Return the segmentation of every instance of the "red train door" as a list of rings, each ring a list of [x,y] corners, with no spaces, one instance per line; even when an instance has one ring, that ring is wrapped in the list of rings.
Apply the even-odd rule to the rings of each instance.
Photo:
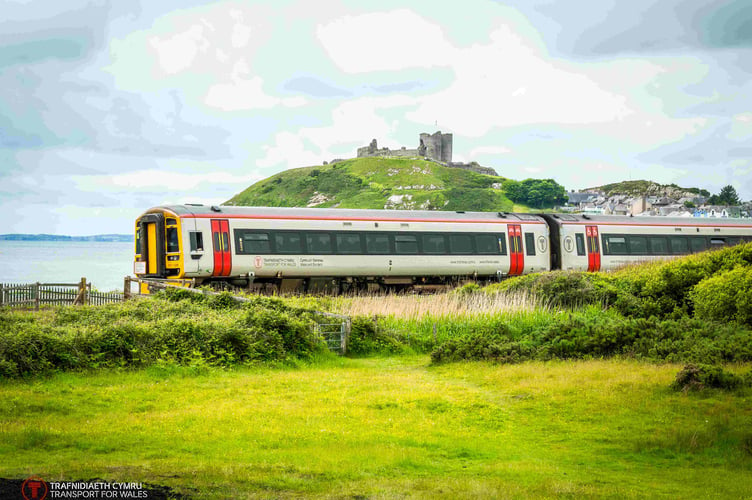
[[[520,225],[508,225],[509,248],[510,260],[510,265],[509,276],[521,275],[524,267],[524,261],[522,245],[522,233]]]
[[[598,228],[597,226],[586,226],[587,251],[588,255],[588,272],[592,272],[599,271],[601,267],[601,258],[599,241]]]
[[[211,223],[213,247],[214,265],[213,276],[229,276],[230,274],[232,265],[231,260],[231,250],[229,232],[229,223],[227,219],[212,219]]]

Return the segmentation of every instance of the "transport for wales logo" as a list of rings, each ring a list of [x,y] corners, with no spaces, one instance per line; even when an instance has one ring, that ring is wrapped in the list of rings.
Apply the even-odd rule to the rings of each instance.
[[[42,479],[38,477],[30,477],[23,482],[21,489],[22,495],[25,500],[44,500],[47,496],[49,489],[48,484]]]

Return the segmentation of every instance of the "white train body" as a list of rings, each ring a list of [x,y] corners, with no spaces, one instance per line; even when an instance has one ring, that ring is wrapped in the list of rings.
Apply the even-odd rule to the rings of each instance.
[[[267,286],[303,290],[326,288],[349,289],[376,286],[406,287],[441,285],[471,279],[489,280],[553,269],[592,271],[607,270],[646,260],[666,258],[752,240],[752,222],[724,219],[594,217],[557,214],[540,215],[497,213],[241,207],[207,207],[200,205],[177,205],[151,208],[136,221],[136,252],[134,272],[141,277],[193,280],[198,283],[226,281],[237,286]]]

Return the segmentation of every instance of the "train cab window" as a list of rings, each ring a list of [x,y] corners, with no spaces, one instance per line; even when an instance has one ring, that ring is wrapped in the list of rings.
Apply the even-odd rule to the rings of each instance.
[[[135,241],[136,251],[136,255],[141,255],[142,244],[141,239],[141,228],[140,225],[136,231]]]
[[[362,254],[360,235],[357,233],[336,233],[336,246],[338,254]]]
[[[692,253],[695,253],[705,251],[707,248],[707,240],[703,237],[691,237],[690,240],[690,245]]]
[[[585,249],[585,245],[584,234],[582,233],[576,233],[575,236],[577,250],[577,254],[578,256],[582,256],[586,255]]]
[[[535,247],[535,240],[534,233],[524,233],[525,239],[525,245],[526,255],[531,256],[535,256],[536,252]]]
[[[663,255],[668,254],[668,243],[666,237],[654,236],[649,237],[650,253],[656,255]]]
[[[648,253],[648,248],[647,237],[643,236],[630,236],[628,239],[628,243],[629,253],[633,255],[644,255]]]
[[[389,235],[385,234],[375,233],[366,234],[366,252],[370,254],[386,254],[390,253]]]
[[[300,233],[296,232],[276,232],[274,235],[274,241],[276,253],[285,254],[299,254],[303,253],[302,246],[302,239]]]
[[[395,235],[395,253],[400,254],[417,254],[418,252],[417,237],[414,235]]]
[[[308,253],[313,254],[333,254],[331,234],[322,232],[320,233],[306,233],[306,241]]]
[[[672,255],[673,254],[681,255],[689,253],[689,242],[687,238],[683,237],[670,237],[669,240]]]
[[[446,254],[446,243],[444,235],[436,234],[422,234],[421,237],[422,245],[422,249],[424,254]]]
[[[627,248],[626,239],[624,236],[620,236],[604,235],[603,237],[604,253],[607,255],[627,255]]]
[[[450,252],[453,254],[473,254],[473,247],[472,240],[470,235],[462,234],[454,234],[449,236],[450,248]]]
[[[167,227],[166,230],[166,241],[165,241],[167,253],[179,252],[178,231],[176,227]]]
[[[479,254],[497,254],[506,255],[506,248],[504,236],[492,234],[479,234],[475,236],[475,242],[478,255]]]
[[[199,231],[189,231],[190,247],[190,251],[204,251],[203,242],[203,233]]]
[[[236,231],[237,247],[238,254],[271,254],[271,248],[269,234],[264,232]],[[215,233],[216,238],[217,233]]]

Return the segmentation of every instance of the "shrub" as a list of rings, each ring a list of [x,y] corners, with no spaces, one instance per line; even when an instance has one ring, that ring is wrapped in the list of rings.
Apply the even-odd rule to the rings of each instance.
[[[351,331],[348,346],[348,353],[354,355],[363,355],[379,353],[388,354],[403,352],[408,348],[395,336],[379,330],[371,319],[364,317],[356,317],[352,319]]]
[[[97,307],[63,308],[37,313],[0,310],[0,377],[17,377],[58,370],[82,368],[146,366],[155,363],[174,363],[193,366],[228,366],[239,363],[309,357],[320,348],[311,334],[312,316],[306,311],[288,307],[280,300],[262,299],[240,304],[225,293],[212,297],[181,290],[176,290],[148,299]]]
[[[721,321],[731,320],[747,326],[752,326],[752,270],[746,267],[740,267],[703,280],[695,286],[690,295],[694,307],[695,315],[699,318]]]
[[[750,377],[742,377],[726,371],[722,367],[702,364],[687,364],[677,375],[672,385],[673,389],[681,391],[700,390],[706,388],[733,389],[746,385],[749,385]]]

